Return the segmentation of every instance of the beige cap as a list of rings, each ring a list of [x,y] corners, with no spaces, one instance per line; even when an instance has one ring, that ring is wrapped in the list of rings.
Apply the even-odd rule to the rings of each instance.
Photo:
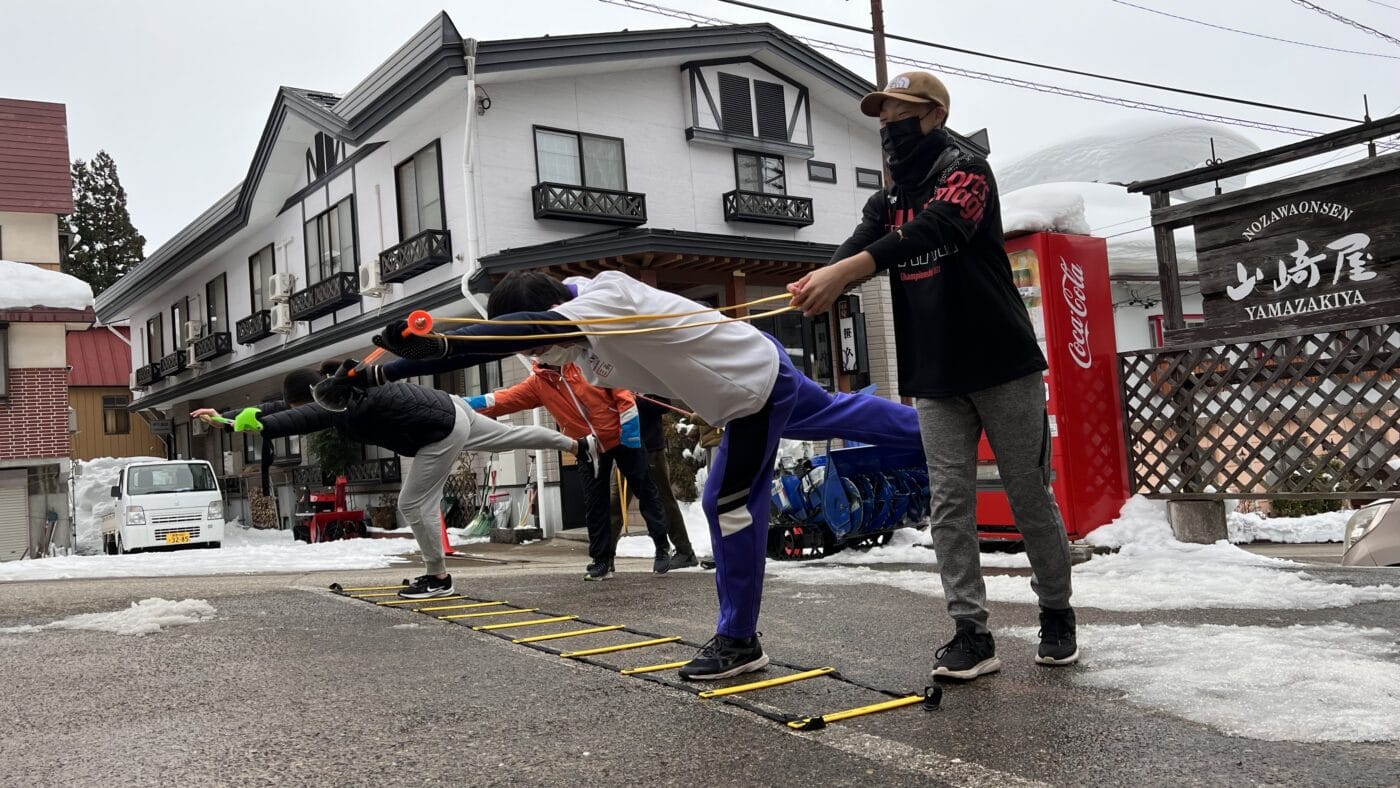
[[[928,72],[916,71],[900,74],[890,79],[884,90],[867,94],[861,101],[860,108],[863,114],[873,117],[878,117],[885,99],[890,98],[916,103],[935,103],[950,110],[949,95],[947,89],[938,78]]]

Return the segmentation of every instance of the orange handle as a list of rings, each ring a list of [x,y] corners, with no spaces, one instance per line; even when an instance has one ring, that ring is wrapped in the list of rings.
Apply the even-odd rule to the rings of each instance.
[[[416,310],[408,315],[406,328],[402,332],[403,337],[414,335],[422,336],[430,333],[433,325],[433,318],[429,313],[423,310]],[[387,351],[383,348],[376,348],[358,365],[347,373],[347,376],[352,377],[366,365],[373,362],[383,356]]]

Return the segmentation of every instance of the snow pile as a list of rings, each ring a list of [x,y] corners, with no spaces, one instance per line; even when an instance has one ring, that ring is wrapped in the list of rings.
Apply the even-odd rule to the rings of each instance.
[[[11,633],[20,634],[52,630],[75,630],[105,632],[124,635],[143,635],[158,632],[165,628],[197,623],[213,618],[216,610],[205,600],[188,599],[177,602],[160,598],[150,598],[131,604],[128,608],[104,613],[80,614],[46,624],[0,628],[0,633]]]
[[[679,502],[686,526],[686,531],[697,556],[704,557],[712,555],[711,541],[707,522],[698,500],[691,502]],[[652,558],[655,554],[655,548],[651,538],[647,535],[645,523],[635,519],[630,519],[628,525],[629,533],[641,535],[624,536],[619,540],[616,553],[616,557],[633,558]]]
[[[1259,151],[1259,146],[1235,130],[1201,121],[1159,118],[1119,123],[1100,133],[1085,134],[1048,145],[1007,164],[997,163],[997,179],[1004,193],[1034,185],[1071,181],[1122,184],[1169,175],[1203,166],[1211,154],[1212,138],[1216,157],[1228,160]],[[1195,199],[1213,195],[1213,184],[1207,183],[1172,193],[1177,199]],[[1222,187],[1231,190],[1241,188],[1245,182],[1242,176],[1222,181]]]
[[[1085,235],[1090,234],[1090,226],[1085,216],[1085,199],[1071,184],[1050,183],[1031,186],[1002,195],[1001,211],[1004,233],[1008,236],[1026,233],[1045,232]]]
[[[0,260],[0,280],[6,284],[0,290],[0,309],[24,309],[36,307],[64,308],[82,310],[93,306],[94,298],[90,285],[70,275],[44,269],[32,264]]]
[[[145,457],[125,457],[119,458],[105,457],[87,461],[78,461],[74,481],[74,489],[76,516],[74,525],[77,537],[77,549],[79,553],[98,553],[102,552],[101,533],[101,520],[104,514],[112,512],[115,504],[109,489],[117,483],[120,471],[128,465],[139,462],[160,462],[163,458]]]
[[[1129,544],[1155,546],[1177,543],[1167,518],[1165,502],[1153,500],[1137,495],[1126,502],[1115,520],[1090,532],[1082,541],[1097,547],[1120,548]]]
[[[1084,669],[1073,673],[1077,683],[1123,692],[1128,702],[1213,727],[1231,735],[1271,741],[1330,742],[1390,741],[1400,739],[1400,651],[1388,630],[1335,624],[1282,627],[1205,625],[1080,626]],[[1016,629],[1012,634],[1036,642],[1034,629]]]
[[[1227,514],[1227,525],[1230,542],[1239,544],[1260,541],[1280,543],[1308,543],[1341,542],[1344,536],[1346,522],[1354,512],[1349,509],[1301,517],[1265,517],[1257,513],[1231,512]]]
[[[294,573],[335,570],[384,568],[406,562],[399,555],[416,552],[416,542],[411,539],[355,539],[313,544],[294,542],[291,531],[243,529],[228,524],[222,549],[189,549],[170,552],[87,556],[62,556],[33,560],[0,563],[0,582],[12,581],[110,577],[156,577],[229,574]]]

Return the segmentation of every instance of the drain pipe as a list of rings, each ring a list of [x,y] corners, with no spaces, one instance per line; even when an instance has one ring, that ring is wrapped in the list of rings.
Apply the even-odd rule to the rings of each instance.
[[[478,201],[475,186],[473,154],[474,118],[486,108],[478,109],[475,68],[478,42],[473,37],[463,41],[467,77],[462,169],[464,190],[466,241],[463,257],[466,267],[460,286],[463,295],[480,317],[487,317],[487,309],[477,295],[470,290],[470,279],[478,272],[477,247],[478,243],[477,220]],[[535,499],[539,514],[537,522],[546,538],[554,537],[556,529],[546,517],[544,469],[545,459],[543,450],[536,450],[534,482],[536,489]],[[543,426],[538,407],[532,410],[532,424],[537,427]],[[531,370],[530,360],[517,353],[516,358],[529,374]]]

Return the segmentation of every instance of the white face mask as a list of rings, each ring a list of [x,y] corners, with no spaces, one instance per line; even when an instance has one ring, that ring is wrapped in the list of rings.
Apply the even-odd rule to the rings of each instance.
[[[554,346],[537,355],[538,362],[561,368],[566,365],[573,362],[577,354],[577,350],[573,347],[567,346]]]

